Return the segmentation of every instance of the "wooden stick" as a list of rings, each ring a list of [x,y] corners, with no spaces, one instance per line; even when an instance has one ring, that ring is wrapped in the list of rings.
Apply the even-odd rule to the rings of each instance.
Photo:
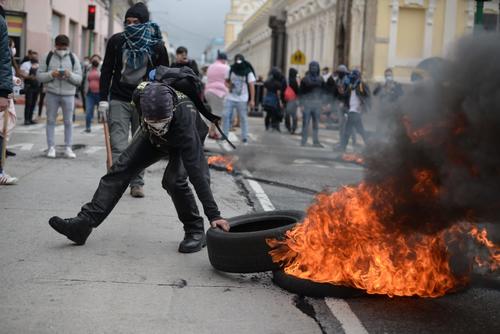
[[[112,164],[112,153],[111,149],[110,138],[108,122],[106,112],[103,112],[103,124],[105,141],[106,151],[106,164],[108,172],[111,168]]]
[[[4,123],[3,124],[2,135],[3,139],[2,141],[2,145],[1,158],[2,156],[1,162],[1,166],[2,170],[5,168],[6,158],[7,135],[7,129],[9,113],[9,108],[5,108],[3,118]]]

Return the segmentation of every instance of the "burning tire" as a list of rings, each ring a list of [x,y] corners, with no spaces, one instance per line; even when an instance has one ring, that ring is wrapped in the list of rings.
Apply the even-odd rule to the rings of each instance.
[[[312,297],[316,298],[327,297],[345,298],[354,297],[365,295],[364,291],[359,289],[345,286],[335,285],[327,283],[319,283],[311,281],[312,280],[298,278],[294,276],[286,274],[283,270],[275,270],[273,273],[273,282],[278,286],[292,293],[304,296]]]
[[[305,213],[301,211],[289,210],[281,210],[277,211],[257,213],[239,216],[228,219],[231,229],[228,233],[218,229],[209,229],[207,233],[207,248],[210,262],[215,269],[226,272],[237,273],[246,273],[270,271],[279,269],[279,265],[273,262],[269,253],[270,249],[265,240],[271,238],[283,239],[286,231],[291,229],[304,217]]]

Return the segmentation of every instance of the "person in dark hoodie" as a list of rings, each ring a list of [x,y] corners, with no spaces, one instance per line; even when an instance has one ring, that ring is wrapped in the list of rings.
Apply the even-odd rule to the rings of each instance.
[[[113,35],[108,41],[104,60],[101,68],[99,113],[107,113],[110,130],[110,135],[113,163],[117,161],[119,156],[127,148],[130,128],[134,134],[139,126],[139,119],[136,109],[131,103],[133,91],[146,76],[149,71],[159,65],[169,66],[169,60],[159,27],[149,20],[149,13],[145,3],[139,2],[128,9],[125,15],[124,32]],[[131,196],[136,197],[144,197],[143,187],[144,183],[143,176],[145,171],[140,172],[130,180]]]
[[[290,68],[289,70],[288,83],[288,87],[295,93],[288,96],[286,90],[285,91],[284,98],[286,102],[286,106],[285,125],[287,129],[291,134],[295,134],[297,127],[297,117],[298,101],[297,97],[299,96],[299,81],[297,76],[299,72],[294,68]]]
[[[307,145],[309,123],[312,118],[312,129],[313,145],[316,147],[324,147],[319,141],[318,130],[319,120],[325,94],[325,83],[320,73],[320,66],[318,62],[312,61],[309,65],[309,70],[300,85],[300,103],[303,108],[303,114],[302,135],[301,146],[305,146]]]
[[[210,178],[207,161],[204,156],[202,143],[208,131],[197,110],[194,102],[186,95],[172,88],[162,74],[168,72],[167,68],[158,67],[155,82],[143,82],[136,89],[133,96],[133,102],[139,113],[141,124],[131,143],[102,179],[91,201],[83,206],[76,217],[67,219],[54,216],[48,221],[51,227],[78,245],[84,245],[93,228],[98,227],[111,212],[118,202],[130,181],[138,172],[163,158],[168,158],[168,163],[162,181],[162,185],[171,197],[179,218],[184,226],[185,236],[178,249],[180,253],[192,253],[200,250],[206,245],[203,219],[200,215],[195,198],[188,184],[188,177],[194,188],[212,228],[220,228],[228,232],[229,224],[221,216],[210,187]],[[192,72],[192,78],[196,75]]]

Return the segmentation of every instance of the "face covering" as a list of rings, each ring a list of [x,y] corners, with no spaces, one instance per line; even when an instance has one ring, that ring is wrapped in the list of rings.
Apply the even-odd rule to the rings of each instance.
[[[57,50],[55,51],[58,56],[62,58],[63,57],[68,54],[69,51],[67,50]]]
[[[392,82],[393,80],[393,76],[391,75],[387,75],[385,78],[387,82]]]
[[[164,118],[166,119],[159,120],[155,120],[155,121],[144,119],[144,123],[146,128],[149,132],[155,136],[160,137],[164,136],[168,131],[172,118]]]
[[[11,48],[11,54],[13,58],[16,54],[17,52],[17,51],[15,47],[13,48]]]
[[[92,62],[92,66],[94,67],[98,67],[99,65],[99,61],[95,60],[93,61]]]

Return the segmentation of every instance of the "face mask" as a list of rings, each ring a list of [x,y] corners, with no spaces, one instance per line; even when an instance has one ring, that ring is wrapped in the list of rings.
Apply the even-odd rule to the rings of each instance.
[[[239,58],[237,61],[236,59],[236,64],[241,64],[242,62],[241,58],[240,60]]]
[[[389,75],[385,77],[386,81],[390,82],[393,81],[393,76]]]
[[[11,54],[13,58],[15,56],[17,52],[16,48],[11,48]]]
[[[55,51],[58,56],[59,54],[59,58],[60,56],[61,58],[68,54],[68,50],[57,50]]]
[[[99,66],[99,61],[92,61],[92,66],[97,67]]]
[[[144,119],[144,123],[146,128],[149,132],[155,136],[160,137],[164,136],[168,131],[172,118],[167,118],[162,120],[154,121]]]

